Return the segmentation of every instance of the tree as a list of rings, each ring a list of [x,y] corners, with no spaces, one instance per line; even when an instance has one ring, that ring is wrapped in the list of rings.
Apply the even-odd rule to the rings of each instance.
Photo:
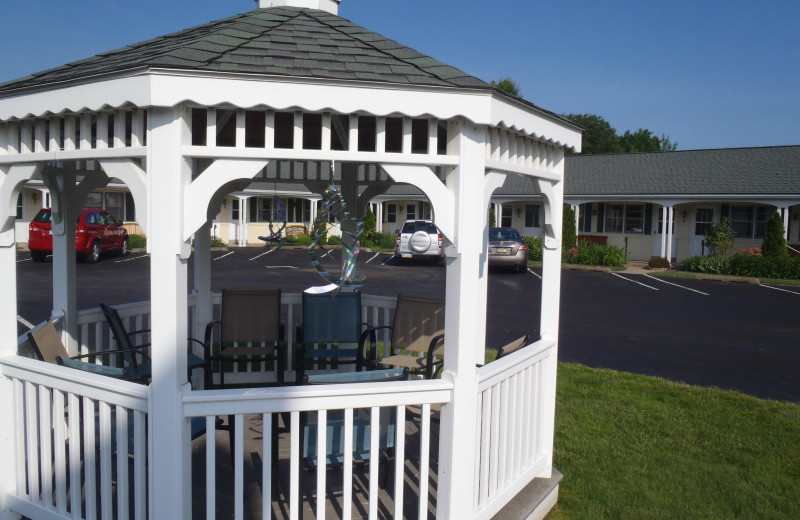
[[[623,151],[617,135],[616,131],[606,120],[599,116],[591,114],[570,114],[565,116],[565,118],[575,123],[584,127],[582,143],[582,153],[587,154],[596,154],[619,153]]]
[[[616,130],[602,117],[592,114],[568,114],[563,117],[583,127],[582,154],[597,154],[643,152],[673,151],[677,150],[677,142],[673,143],[664,133],[659,138],[649,130],[641,128],[634,132],[627,130],[622,136],[618,135]]]
[[[513,96],[518,97],[522,97],[521,90],[518,84],[511,79],[509,76],[498,81],[491,81],[490,84],[495,87]]]
[[[570,204],[564,204],[562,220],[562,248],[568,250],[577,246],[576,215]]]
[[[764,239],[762,245],[762,256],[778,258],[788,256],[788,251],[784,234],[784,229],[782,219],[776,210],[767,223]]]
[[[496,227],[496,218],[495,214],[494,207],[492,206],[489,211],[489,227],[491,228]]]
[[[710,254],[714,256],[724,256],[728,255],[735,242],[735,238],[736,234],[730,225],[729,219],[725,218],[715,225],[708,228],[705,234],[706,240],[709,246]]]

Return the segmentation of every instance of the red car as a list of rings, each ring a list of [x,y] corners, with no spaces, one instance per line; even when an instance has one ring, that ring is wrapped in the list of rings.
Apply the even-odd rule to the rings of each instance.
[[[129,246],[129,237],[122,223],[105,210],[97,208],[84,208],[79,217],[76,226],[76,251],[80,259],[93,263],[98,261],[102,252],[114,251],[121,256],[127,255]],[[38,262],[44,262],[47,256],[52,254],[51,212],[50,208],[44,208],[38,212],[30,224],[28,245],[32,260]]]

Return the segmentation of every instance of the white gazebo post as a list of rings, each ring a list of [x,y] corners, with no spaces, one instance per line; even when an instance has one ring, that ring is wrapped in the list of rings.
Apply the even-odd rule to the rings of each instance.
[[[182,146],[188,144],[189,131],[187,110],[181,107],[168,108],[151,108],[148,114],[149,135],[147,164],[149,191],[151,195],[150,222],[169,222],[175,225],[152,225],[149,240],[151,244],[151,338],[152,374],[149,431],[149,448],[150,518],[157,520],[171,520],[188,518],[190,514],[190,433],[187,420],[183,418],[182,396],[184,391],[188,391],[186,379],[187,351],[187,259],[190,253],[190,245],[183,240],[185,190],[191,179],[191,167],[182,154]]]
[[[474,511],[474,477],[476,466],[475,456],[477,387],[476,358],[485,348],[486,291],[480,288],[487,283],[485,265],[481,265],[483,243],[482,234],[476,231],[487,229],[487,215],[484,196],[485,130],[463,119],[448,122],[448,155],[458,155],[459,165],[447,175],[447,187],[454,199],[455,244],[447,251],[445,333],[445,352],[442,378],[453,381],[453,401],[442,408],[441,416],[440,455],[437,513],[438,518],[471,518]]]

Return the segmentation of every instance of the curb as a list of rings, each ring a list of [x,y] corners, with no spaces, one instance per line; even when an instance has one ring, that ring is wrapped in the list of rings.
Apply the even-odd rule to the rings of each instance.
[[[696,279],[705,280],[709,280],[725,282],[742,283],[747,283],[756,285],[760,285],[760,280],[757,278],[744,277],[726,276],[718,275],[698,274]]]

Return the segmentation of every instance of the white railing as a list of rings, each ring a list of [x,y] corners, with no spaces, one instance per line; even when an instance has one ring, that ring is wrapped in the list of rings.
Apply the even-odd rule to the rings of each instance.
[[[78,312],[78,342],[80,354],[116,348],[113,336],[99,307]],[[362,322],[375,326],[390,325],[396,304],[396,298],[380,296],[362,295]],[[276,376],[274,371],[268,370],[264,361],[259,365],[251,362],[230,364],[231,371],[225,373],[226,382],[233,384],[259,384],[275,382]],[[285,325],[287,345],[294,345],[296,341],[296,328],[301,323],[302,293],[282,293],[282,321]],[[113,306],[118,312],[127,330],[131,331],[150,329],[150,301]],[[188,335],[202,340],[206,324],[197,324],[196,298],[190,294],[188,313]],[[221,315],[221,293],[214,293],[213,298],[213,317],[218,320]],[[287,353],[288,380],[293,380],[294,348],[288,348]],[[138,334],[131,338],[136,346],[150,343],[149,334]],[[388,345],[390,331],[383,329],[378,332],[378,341]],[[202,358],[204,354],[200,346],[193,342],[192,347],[196,355]]]
[[[390,517],[401,519],[407,516],[427,518],[430,512],[435,512],[435,505],[429,499],[429,470],[436,471],[437,461],[430,458],[431,418],[431,405],[449,403],[452,397],[452,384],[441,380],[335,385],[276,387],[268,389],[195,391],[183,398],[185,417],[206,417],[206,431],[214,432],[216,416],[228,415],[234,424],[234,480],[233,498],[235,519],[243,518],[245,487],[244,465],[255,456],[260,457],[263,468],[260,477],[262,497],[260,507],[261,513],[266,519],[272,512],[273,466],[273,416],[282,415],[288,417],[290,456],[288,518],[297,519],[302,509],[300,484],[302,463],[301,421],[306,412],[317,412],[317,438],[316,453],[326,453],[327,414],[333,410],[344,410],[343,446],[353,446],[354,417],[362,413],[369,417],[370,441],[367,484],[354,478],[353,458],[345,451],[341,476],[341,494],[334,497],[327,482],[326,459],[318,456],[319,465],[316,469],[316,487],[315,518],[323,518],[327,504],[335,502],[334,510],[341,511],[340,518],[350,518],[355,504],[369,511],[369,518],[376,518],[379,504],[388,509]],[[395,427],[393,441],[393,488],[389,505],[382,501],[378,490],[380,458],[379,440],[394,413],[394,425],[406,425],[407,412],[415,417],[418,431],[412,438],[407,435],[406,427]],[[219,464],[213,444],[207,442],[205,476],[206,518],[215,519]],[[248,414],[261,423],[260,446],[255,453],[244,453],[246,429],[245,421]],[[403,506],[410,507],[404,497],[405,488],[419,490],[415,513],[403,512]],[[412,456],[406,456],[406,447],[411,447]],[[249,504],[248,511],[252,512],[255,505]]]
[[[8,490],[8,503],[14,511],[31,518],[53,518],[76,519],[113,518],[122,520],[147,518],[146,435],[145,428],[149,396],[149,387],[16,356],[0,357],[1,373],[12,382],[13,396],[2,396],[13,400],[13,417],[5,417],[14,425],[16,480],[16,490]]]
[[[543,437],[543,421],[546,405],[549,374],[554,373],[556,358],[556,345],[555,341],[541,340],[478,369],[477,440],[475,453],[477,464],[475,479],[475,519],[489,519],[495,514],[534,478],[546,470],[551,462],[551,448]]]

